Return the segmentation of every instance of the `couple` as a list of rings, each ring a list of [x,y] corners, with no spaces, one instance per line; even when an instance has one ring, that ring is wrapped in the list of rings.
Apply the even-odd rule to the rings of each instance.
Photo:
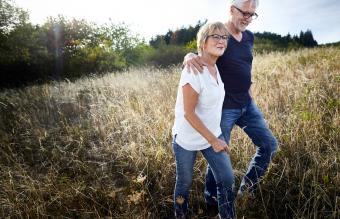
[[[208,211],[218,210],[220,218],[235,218],[235,213],[234,203],[235,195],[233,191],[234,179],[229,153],[229,143],[231,130],[235,124],[242,128],[256,146],[256,152],[242,181],[237,194],[242,195],[246,191],[253,195],[260,178],[265,172],[273,155],[277,149],[277,141],[268,127],[261,112],[254,103],[250,95],[253,37],[252,33],[245,28],[258,16],[255,12],[258,5],[258,0],[233,0],[230,9],[230,19],[225,25],[219,22],[207,24],[201,27],[197,35],[198,56],[193,54],[188,54],[185,59],[186,66],[182,71],[175,108],[175,120],[173,128],[173,149],[176,161],[176,182],[174,194],[174,205],[176,218],[187,218],[189,191],[191,185],[193,169],[197,151],[201,151],[208,163],[204,193]],[[196,72],[190,73],[190,69]]]

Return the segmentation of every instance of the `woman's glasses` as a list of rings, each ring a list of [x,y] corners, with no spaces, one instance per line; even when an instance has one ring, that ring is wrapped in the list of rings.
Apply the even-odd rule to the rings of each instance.
[[[207,36],[210,37],[214,40],[214,41],[219,42],[221,39],[226,42],[228,38],[228,36],[226,35],[212,34]]]

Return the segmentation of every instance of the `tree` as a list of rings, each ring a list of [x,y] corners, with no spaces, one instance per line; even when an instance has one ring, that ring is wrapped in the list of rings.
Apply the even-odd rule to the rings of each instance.
[[[149,42],[150,46],[152,46],[154,48],[158,48],[167,44],[165,40],[165,37],[162,35],[156,35],[154,38],[153,36]]]
[[[167,45],[185,45],[191,42],[196,39],[197,32],[199,31],[200,27],[204,25],[207,21],[206,19],[204,22],[198,21],[198,23],[194,26],[189,25],[189,27],[183,27],[178,29],[174,31],[170,30],[164,35],[158,35],[150,40],[149,44],[155,48],[159,48],[163,46],[164,46],[164,42]]]
[[[307,30],[305,33],[301,32],[300,35],[300,41],[303,46],[308,47],[313,47],[318,45],[317,41],[315,40],[311,31],[312,30]]]
[[[29,18],[28,13],[20,8],[15,6],[13,2],[10,0],[0,0],[0,34],[2,35],[7,34],[16,27],[27,23]]]
[[[0,84],[5,85],[21,84],[24,81],[40,79],[44,73],[46,73],[48,66],[48,62],[46,62],[46,50],[43,45],[39,26],[33,26],[29,21],[28,13],[14,5],[12,1],[6,0],[0,0],[0,71],[1,73]]]
[[[97,47],[100,43],[100,37],[97,37],[98,33],[98,28],[95,24],[89,23],[84,20],[75,20],[77,19],[68,20],[60,14],[57,18],[49,17],[46,23],[42,27],[45,37],[45,45],[48,51],[48,56],[53,59],[53,78],[58,79],[64,77],[71,77],[74,75],[79,75],[82,70],[84,74],[95,70],[89,66],[94,66],[84,63],[86,59],[83,54],[89,54],[82,51],[89,47]],[[75,62],[72,58],[79,61],[82,60],[82,62]],[[79,63],[79,65],[75,65],[75,63]],[[80,68],[75,68],[76,66]]]
[[[148,51],[147,46],[144,40],[140,39],[139,35],[132,32],[128,26],[124,23],[116,24],[111,23],[105,25],[101,27],[99,31],[108,48],[119,55],[124,58],[126,63],[126,67],[135,64],[139,64],[142,57],[141,51]]]
[[[105,39],[109,41],[111,46],[113,50],[120,52],[124,52],[123,51],[132,49],[137,46],[141,41],[138,35],[131,32],[131,31],[127,25],[123,23],[119,24],[115,24],[111,23],[105,25],[101,27],[100,31],[101,33],[105,38]]]

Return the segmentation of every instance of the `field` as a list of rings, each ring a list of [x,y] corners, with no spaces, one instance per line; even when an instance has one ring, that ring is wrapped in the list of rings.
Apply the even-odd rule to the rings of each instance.
[[[0,218],[44,218],[48,217],[67,218],[173,218],[172,205],[172,194],[175,181],[175,167],[171,144],[171,129],[173,122],[175,101],[180,69],[176,67],[165,70],[145,67],[121,73],[113,73],[100,77],[86,78],[73,82],[67,81],[23,88],[3,90],[0,94]],[[272,53],[255,56],[253,68],[253,96],[278,140],[280,149],[274,158],[268,172],[262,180],[255,200],[237,198],[237,218],[340,218],[340,174],[339,170],[340,118],[340,48],[315,48],[282,53]],[[234,128],[232,135],[232,162],[238,184],[256,148],[239,128]],[[203,218],[204,201],[202,192],[206,162],[200,155],[196,162],[191,194],[190,209],[192,218]]]

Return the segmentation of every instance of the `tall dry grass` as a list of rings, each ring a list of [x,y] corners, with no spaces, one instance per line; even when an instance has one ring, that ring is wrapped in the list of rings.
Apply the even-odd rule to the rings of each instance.
[[[148,68],[132,70],[121,74],[110,74],[100,78],[88,78],[74,82],[65,82],[14,90],[4,90],[0,96],[0,217],[23,218],[42,218],[49,217],[72,218],[172,218],[172,195],[175,179],[175,166],[171,146],[171,128],[173,123],[174,107],[180,69],[176,67],[166,70]],[[255,200],[237,199],[238,218],[339,218],[340,198],[339,152],[340,102],[339,98],[340,70],[340,50],[335,48],[320,48],[284,53],[275,53],[255,56],[253,71],[253,95],[280,144],[280,150],[276,155],[267,174],[263,179]],[[232,162],[238,184],[256,148],[239,128],[235,128],[232,134]],[[202,218],[204,172],[206,163],[200,155],[196,162],[190,204],[191,218]]]

